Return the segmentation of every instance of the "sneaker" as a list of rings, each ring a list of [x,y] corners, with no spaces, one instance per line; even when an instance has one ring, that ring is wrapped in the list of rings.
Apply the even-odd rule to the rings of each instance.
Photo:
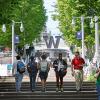
[[[82,91],[81,87],[79,90],[80,91]]]
[[[46,88],[44,86],[42,89],[42,92],[45,92],[46,90]]]
[[[77,94],[79,91],[80,93],[80,89],[76,89]]]
[[[56,92],[60,91],[59,90],[58,86],[56,89]]]
[[[34,88],[32,91],[31,89],[31,92],[35,92]]]
[[[63,92],[65,90],[62,88],[60,88],[60,91]]]
[[[21,91],[19,90],[15,91],[18,93],[21,93]]]

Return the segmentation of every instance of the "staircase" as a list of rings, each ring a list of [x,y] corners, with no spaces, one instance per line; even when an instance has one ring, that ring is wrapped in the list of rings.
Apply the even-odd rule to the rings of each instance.
[[[20,93],[16,93],[15,90],[15,83],[13,82],[2,82],[4,83],[0,83],[0,100],[97,100],[97,94],[95,88],[95,83],[93,82],[85,82],[83,83],[83,87],[81,92],[76,92],[75,85],[75,83],[73,82],[64,82],[64,92],[55,92],[56,88],[56,86],[55,82],[47,82],[47,85],[46,92],[41,92],[41,85],[39,81],[36,86],[36,90],[37,91],[33,92],[30,91],[29,82],[23,82],[22,85],[21,91]]]

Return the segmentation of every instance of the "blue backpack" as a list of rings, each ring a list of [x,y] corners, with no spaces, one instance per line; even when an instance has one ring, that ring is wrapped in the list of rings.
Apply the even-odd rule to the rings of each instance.
[[[25,71],[25,66],[23,62],[22,61],[18,61],[17,66],[17,71],[21,74],[23,74]]]

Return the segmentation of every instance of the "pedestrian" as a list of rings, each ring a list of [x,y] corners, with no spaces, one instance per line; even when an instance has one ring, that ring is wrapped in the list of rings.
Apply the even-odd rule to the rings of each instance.
[[[23,62],[22,63],[21,58],[18,54],[18,56],[16,56],[16,60],[17,60],[13,65],[13,67],[12,71],[13,75],[15,78],[16,88],[16,92],[20,92],[22,80],[23,78],[23,74],[25,71],[25,66]]]
[[[59,53],[59,58],[55,60],[54,59],[53,66],[55,70],[56,80],[57,89],[56,87],[56,92],[60,91],[63,92],[63,79],[67,72],[67,60],[66,62],[63,58],[62,60],[62,53]],[[59,81],[60,81],[60,82],[59,83]]]
[[[30,80],[30,89],[33,93],[35,91],[36,81],[37,71],[38,73],[37,63],[35,61],[35,57],[33,56],[31,56],[28,64],[27,65],[27,69],[29,74]]]
[[[99,69],[98,67],[95,75],[96,79],[96,88],[98,95],[98,100],[100,100],[100,63],[99,65]]]
[[[83,67],[85,63],[84,59],[81,57],[79,52],[77,52],[79,51],[75,52],[75,57],[72,59],[71,66],[72,64],[71,68],[72,72],[72,76],[76,77],[75,78],[76,84],[76,88],[77,92],[80,91],[81,91],[83,80]]]
[[[41,57],[42,59],[39,63],[39,76],[41,80],[42,90],[42,92],[45,92],[46,90],[46,82],[48,75],[48,71],[49,73],[50,66],[46,59],[46,55],[42,55]]]

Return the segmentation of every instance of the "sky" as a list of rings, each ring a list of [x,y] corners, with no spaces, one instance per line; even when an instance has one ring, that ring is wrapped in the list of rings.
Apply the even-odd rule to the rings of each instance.
[[[55,5],[56,4],[56,0],[44,0],[44,6],[46,10],[46,14],[48,17],[48,19],[46,23],[47,28],[47,32],[52,32],[50,33],[54,36],[55,35],[59,35],[60,33],[59,29],[57,28],[59,24],[59,22],[58,21],[54,21],[52,18],[52,16],[53,12],[51,12],[55,10],[54,4]]]
[[[52,18],[52,14],[56,12],[53,11],[55,11],[55,7],[54,6],[57,2],[57,0],[44,0],[44,6],[46,10],[46,14],[48,17],[48,19],[46,23],[47,29],[47,33],[51,32],[51,34],[53,37],[57,36],[62,35],[62,34],[58,28],[59,24],[59,22],[58,21],[54,21]],[[60,42],[58,49],[59,48],[69,49],[69,48],[66,44],[64,40],[63,40],[61,37]],[[55,41],[55,38],[54,39]]]

